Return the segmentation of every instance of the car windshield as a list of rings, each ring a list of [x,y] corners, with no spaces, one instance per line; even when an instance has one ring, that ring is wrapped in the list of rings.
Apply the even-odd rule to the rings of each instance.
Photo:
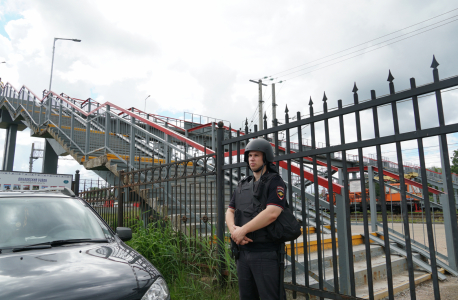
[[[0,198],[0,249],[19,247],[60,240],[77,239],[105,239],[112,236],[110,232],[106,227],[89,208],[81,201],[75,198],[45,197],[13,197],[9,198]]]

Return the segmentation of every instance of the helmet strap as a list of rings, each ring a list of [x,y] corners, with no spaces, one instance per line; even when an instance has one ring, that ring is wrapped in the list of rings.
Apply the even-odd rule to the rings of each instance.
[[[266,164],[264,162],[263,165],[259,168],[256,170],[252,170],[252,171],[257,173],[258,172],[262,170],[263,170],[263,169]],[[261,175],[262,177],[262,174]]]

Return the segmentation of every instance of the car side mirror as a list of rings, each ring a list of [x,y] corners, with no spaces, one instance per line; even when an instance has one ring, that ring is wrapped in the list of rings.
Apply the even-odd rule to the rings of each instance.
[[[116,232],[119,238],[123,241],[128,241],[132,239],[132,232],[131,228],[125,227],[117,227]]]

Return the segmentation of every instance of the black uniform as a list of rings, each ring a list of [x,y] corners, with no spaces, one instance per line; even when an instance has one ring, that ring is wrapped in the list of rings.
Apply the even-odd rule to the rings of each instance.
[[[237,270],[239,282],[239,295],[241,300],[250,300],[254,299],[259,300],[279,299],[280,279],[279,258],[278,253],[281,244],[269,240],[265,227],[246,235],[254,241],[239,247],[240,253],[237,263]],[[259,204],[267,206],[274,205],[283,209],[286,204],[286,187],[284,182],[277,173],[267,173],[262,176],[260,180],[254,182],[254,176],[249,176],[240,182],[231,199],[229,207],[235,210],[235,225],[242,226],[247,223],[257,215],[261,210]],[[283,291],[283,299],[287,299]]]

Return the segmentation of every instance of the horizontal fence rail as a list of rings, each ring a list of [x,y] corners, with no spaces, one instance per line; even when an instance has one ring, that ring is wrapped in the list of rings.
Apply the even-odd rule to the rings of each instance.
[[[421,274],[431,274],[435,299],[440,299],[438,282],[446,277],[437,270],[443,268],[452,275],[457,275],[458,234],[455,197],[456,177],[450,169],[447,135],[458,132],[458,123],[445,122],[443,101],[441,91],[458,85],[458,76],[440,80],[435,58],[432,65],[434,82],[417,87],[414,78],[410,80],[411,89],[395,92],[393,75],[389,71],[388,82],[389,94],[379,97],[371,90],[371,100],[359,101],[358,89],[355,84],[353,88],[353,104],[344,107],[340,99],[336,110],[328,110],[326,93],[323,98],[323,111],[315,114],[311,98],[307,117],[298,112],[293,123],[287,107],[285,111],[284,124],[269,128],[265,118],[262,131],[249,132],[246,126],[244,134],[237,131],[237,135],[223,138],[223,123],[218,123],[217,158],[224,155],[224,147],[228,147],[231,153],[234,149],[236,161],[231,159],[217,160],[218,176],[223,175],[222,170],[235,174],[248,174],[248,169],[239,161],[243,152],[239,143],[256,138],[264,138],[273,143],[276,155],[274,160],[288,188],[287,201],[302,225],[302,236],[286,246],[289,263],[284,279],[291,283],[285,286],[292,291],[295,297],[298,291],[309,297],[313,296],[334,299],[355,299],[380,297],[380,291],[374,288],[375,284],[385,283],[386,297],[393,300],[397,283],[404,282],[404,289],[410,290],[411,298],[415,299],[415,282]],[[442,159],[442,174],[437,175],[426,168],[424,138],[436,137]],[[420,104],[418,98],[424,94],[434,98],[435,107],[428,109],[437,113],[438,122],[437,126],[421,127],[425,119],[420,113]],[[419,165],[414,166],[404,163],[402,142],[416,143]],[[409,113],[413,114],[414,130],[402,131],[401,125],[400,104],[407,101],[410,105]],[[381,148],[387,144],[395,149],[396,161],[388,161]],[[443,247],[438,248],[436,236],[442,230],[447,244],[446,255]],[[219,193],[217,203],[225,203],[230,196]],[[438,223],[435,213],[438,209],[442,210],[443,225]],[[373,132],[368,138],[363,138],[362,132],[369,127]],[[305,146],[302,138],[305,128],[310,137]],[[340,144],[330,145],[331,136],[340,138]],[[337,127],[330,128],[330,120],[337,120]],[[354,127],[346,125],[350,119],[354,120]],[[337,168],[333,165],[337,158],[340,164]],[[392,129],[392,134],[386,134],[387,127]],[[279,142],[280,135],[285,137],[286,141]],[[352,223],[352,211],[354,216],[358,223]],[[368,156],[368,151],[375,151],[375,155]],[[224,225],[219,224],[220,231],[224,231]],[[218,237],[223,238],[225,232],[220,232]],[[307,177],[307,172],[311,172],[312,177]]]
[[[430,275],[435,299],[440,299],[439,282],[446,278],[438,269],[458,277],[458,235],[455,192],[458,187],[458,176],[451,172],[448,147],[450,136],[458,132],[458,124],[453,120],[447,121],[442,93],[458,85],[458,76],[439,80],[438,62],[433,58],[433,82],[417,87],[414,77],[410,81],[410,89],[396,92],[391,71],[388,77],[389,94],[377,97],[374,90],[368,100],[360,101],[356,83],[353,88],[352,104],[344,106],[340,99],[336,109],[328,109],[327,97],[324,93],[322,112],[316,113],[310,98],[308,114],[297,113],[292,119],[286,107],[284,124],[274,120],[270,129],[265,117],[262,131],[249,132],[246,121],[244,133],[221,121],[198,115],[185,115],[185,121],[146,113],[134,108],[124,109],[110,102],[100,104],[92,99],[82,100],[48,91],[40,98],[25,86],[18,90],[8,83],[1,89],[1,108],[7,110],[13,120],[22,120],[36,136],[55,139],[66,151],[87,168],[106,175],[107,186],[92,188],[82,182],[80,195],[115,229],[120,226],[147,226],[165,221],[170,222],[175,230],[198,241],[210,241],[218,247],[218,255],[223,255],[228,240],[224,213],[238,181],[251,173],[243,161],[244,149],[249,140],[260,137],[270,141],[275,153],[275,163],[288,188],[287,201],[302,226],[302,236],[287,245],[286,287],[296,296],[301,292],[307,297],[324,297],[334,299],[379,298],[380,292],[373,287],[383,282],[388,299],[394,299],[396,283],[401,281],[415,300],[415,280]],[[425,140],[435,138],[441,157],[441,173],[427,169],[428,156],[425,152]],[[404,142],[417,151],[415,164],[406,162]],[[412,115],[410,130],[402,130],[406,115]],[[388,158],[383,150],[388,146],[394,149],[395,158]],[[437,124],[424,126],[431,117],[437,118]],[[424,114],[423,99],[430,99]],[[437,241],[440,235],[445,236],[445,242]]]

